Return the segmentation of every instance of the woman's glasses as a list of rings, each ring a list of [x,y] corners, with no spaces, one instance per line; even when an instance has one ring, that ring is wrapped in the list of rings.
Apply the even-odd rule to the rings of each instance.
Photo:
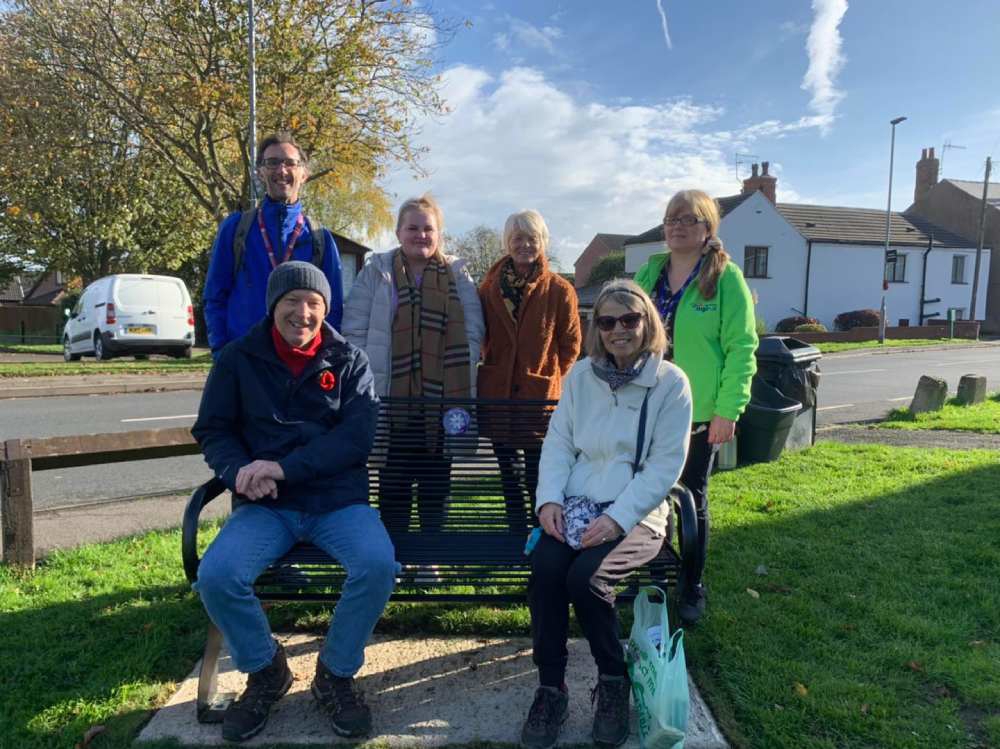
[[[639,312],[630,312],[618,317],[601,315],[595,318],[595,323],[600,331],[609,332],[615,329],[616,324],[620,322],[623,328],[627,330],[631,330],[637,328],[643,318],[643,314]]]
[[[669,217],[664,219],[664,224],[667,226],[674,226],[681,225],[687,227],[691,227],[701,223],[705,223],[704,220],[700,219],[692,215],[688,214],[680,217]]]

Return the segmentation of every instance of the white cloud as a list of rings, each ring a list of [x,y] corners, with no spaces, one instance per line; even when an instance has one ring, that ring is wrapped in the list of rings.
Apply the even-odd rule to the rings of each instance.
[[[538,49],[552,55],[557,53],[555,42],[563,36],[562,29],[556,26],[549,25],[538,27],[520,19],[508,18],[509,30],[494,35],[493,40],[494,46],[504,51],[508,50],[514,41],[530,49]]]
[[[656,0],[661,22],[663,33],[667,47],[672,50],[672,41],[669,32],[667,18],[661,0]]]
[[[671,193],[686,187],[698,187],[718,196],[739,192],[731,157],[761,137],[776,137],[816,125],[809,117],[788,124],[773,120],[729,130],[718,127],[722,109],[686,98],[648,105],[599,103],[568,93],[535,69],[515,66],[496,76],[471,66],[456,66],[443,73],[442,93],[452,113],[448,117],[422,120],[417,144],[429,150],[423,163],[430,175],[417,180],[408,172],[396,171],[386,186],[398,201],[430,189],[441,200],[449,232],[458,234],[480,223],[499,228],[509,213],[531,206],[541,211],[550,225],[552,250],[568,269],[596,232],[639,233],[656,224]],[[778,185],[782,199],[795,198],[792,186]],[[389,237],[381,246],[391,246]]]
[[[833,122],[837,105],[844,98],[844,93],[836,88],[836,78],[846,60],[841,50],[842,42],[839,26],[848,8],[847,0],[812,0],[814,15],[806,45],[809,59],[809,65],[800,87],[812,93],[810,107],[823,121],[820,127],[822,134],[828,132]]]

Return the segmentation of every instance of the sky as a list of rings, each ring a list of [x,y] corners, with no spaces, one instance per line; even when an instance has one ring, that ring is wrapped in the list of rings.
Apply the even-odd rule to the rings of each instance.
[[[712,0],[602,0],[420,1],[420,9],[460,24],[453,38],[438,37],[437,68],[449,113],[415,121],[415,142],[428,150],[421,163],[429,175],[418,179],[410,169],[395,168],[384,183],[396,203],[429,190],[440,200],[448,233],[459,234],[481,223],[500,230],[509,213],[533,207],[545,216],[551,235],[550,251],[568,271],[596,232],[636,234],[659,223],[668,197],[681,188],[700,188],[717,197],[738,193],[752,162],[768,161],[777,181],[778,201],[886,209],[892,118],[908,117],[896,127],[892,209],[904,210],[912,203],[915,169],[922,148],[934,146],[945,178],[982,180],[986,156],[1000,156],[1000,0]],[[379,245],[388,250],[394,238],[386,237]]]

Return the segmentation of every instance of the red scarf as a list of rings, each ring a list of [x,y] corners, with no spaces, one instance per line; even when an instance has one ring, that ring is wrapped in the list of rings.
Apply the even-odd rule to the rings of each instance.
[[[320,331],[304,348],[297,348],[290,345],[281,335],[276,326],[272,324],[271,333],[277,355],[289,369],[295,378],[299,377],[309,363],[316,355],[322,342],[322,335]]]

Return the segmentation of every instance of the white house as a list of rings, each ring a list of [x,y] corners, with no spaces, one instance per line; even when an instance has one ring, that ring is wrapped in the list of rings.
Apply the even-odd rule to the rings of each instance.
[[[775,178],[767,176],[766,161],[763,174],[746,179],[743,194],[719,199],[723,215],[719,236],[758,298],[757,312],[771,331],[780,319],[797,314],[815,317],[832,331],[834,318],[843,311],[880,308],[884,278],[888,280],[886,299],[888,323],[917,325],[930,316],[944,317],[953,308],[960,319],[970,319],[971,286],[975,257],[975,243],[939,227],[914,214],[893,212],[890,224],[890,245],[897,253],[896,263],[884,263],[886,211],[773,202],[756,180],[769,177],[772,191]],[[652,253],[664,251],[662,227],[657,227],[626,242],[626,272],[635,273]],[[980,289],[974,319],[983,319],[990,258],[990,250],[984,250],[980,270]],[[920,299],[939,300],[925,305],[922,317]]]

